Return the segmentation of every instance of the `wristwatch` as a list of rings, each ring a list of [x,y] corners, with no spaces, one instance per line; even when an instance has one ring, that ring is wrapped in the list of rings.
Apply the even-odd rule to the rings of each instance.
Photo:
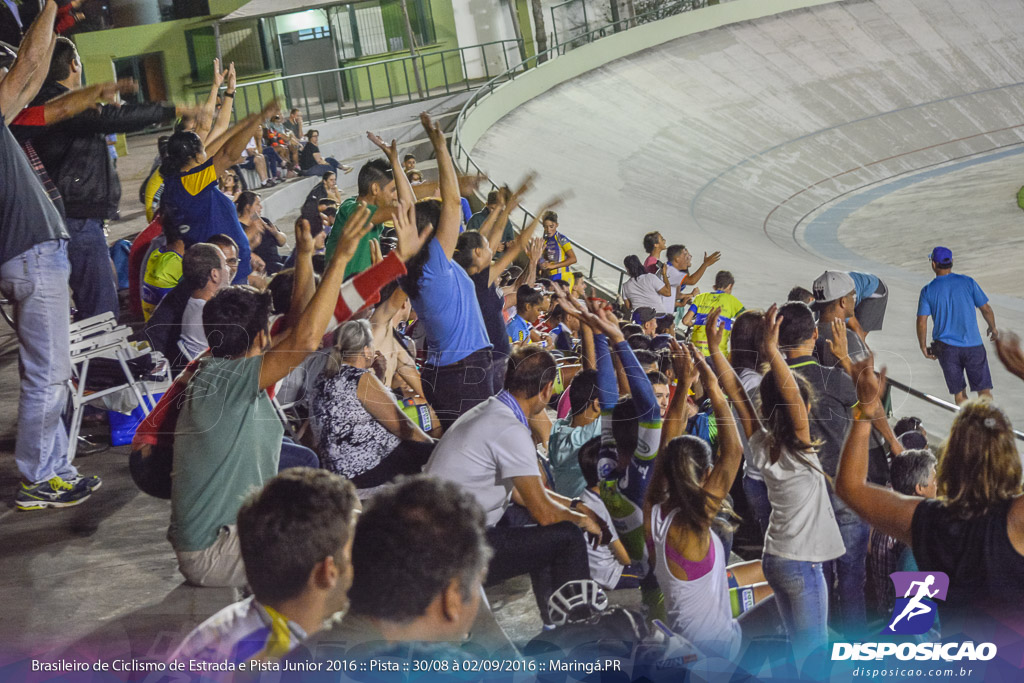
[[[577,497],[572,499],[569,506],[571,510],[576,510],[579,505],[582,504],[582,500]]]

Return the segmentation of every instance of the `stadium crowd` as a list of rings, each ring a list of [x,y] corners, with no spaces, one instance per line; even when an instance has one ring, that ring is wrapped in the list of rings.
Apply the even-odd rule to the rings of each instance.
[[[354,170],[321,152],[317,130],[305,130],[297,109],[284,120],[276,102],[231,124],[234,68],[220,70],[204,106],[110,105],[131,83],[84,86],[74,44],[54,34],[58,3],[49,0],[0,73],[0,288],[15,304],[22,374],[15,458],[23,478],[15,499],[21,511],[84,504],[102,483],[71,463],[63,417],[70,376],[69,288],[80,319],[121,311],[101,222],[116,215],[121,192],[103,135],[176,121],[143,192],[154,222],[133,241],[127,266],[131,305],[146,321],[140,338],[166,357],[177,378],[135,433],[128,467],[140,490],[171,501],[167,556],[190,585],[246,588],[248,597],[221,610],[189,635],[174,656],[212,661],[317,657],[317,645],[338,639],[471,657],[457,645],[468,638],[490,585],[528,574],[545,629],[555,630],[600,608],[602,591],[640,591],[646,612],[707,657],[736,658],[745,642],[762,635],[785,636],[799,658],[827,644],[831,633],[853,640],[890,615],[895,599],[887,576],[896,569],[947,572],[954,588],[940,609],[942,629],[971,629],[977,617],[1019,621],[1024,591],[1024,510],[1021,462],[1010,421],[991,400],[992,381],[974,311],[980,308],[1005,368],[1024,380],[1024,352],[1013,333],[999,334],[986,296],[972,278],[953,272],[953,253],[941,246],[930,252],[936,278],[921,291],[917,322],[922,354],[936,359],[961,410],[938,450],[913,416],[889,425],[885,371],[877,372],[867,336],[883,326],[889,288],[870,273],[828,271],[765,311],[743,307],[743,272],[708,272],[724,255],[713,251],[695,267],[689,249],[653,232],[642,238],[646,259],[629,255],[621,297],[600,297],[581,272],[552,200],[517,234],[509,220],[535,179],[493,191],[478,214],[467,209],[475,179],[458,177],[440,126],[424,113],[420,119],[437,163],[437,181],[426,181],[414,158],[370,132],[367,139],[383,154],[358,168],[356,195],[342,197],[336,173]],[[265,217],[253,185],[270,186],[298,175],[319,177],[289,235]]]

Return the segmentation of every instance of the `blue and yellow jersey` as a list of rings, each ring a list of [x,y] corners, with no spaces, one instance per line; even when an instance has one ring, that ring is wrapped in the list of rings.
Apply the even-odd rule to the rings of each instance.
[[[552,237],[548,237],[545,242],[544,259],[552,264],[566,260],[573,251],[572,245],[566,237],[560,233],[556,232]],[[562,267],[549,274],[548,278],[552,280],[559,280],[567,283],[571,289],[574,278],[570,272],[568,267]]]
[[[744,309],[743,305],[734,295],[721,291],[698,294],[691,303],[688,310],[694,314],[691,341],[705,356],[710,355],[708,346],[705,326],[708,314],[716,308],[721,308],[719,322],[723,332],[721,346],[722,352],[728,354],[728,343],[734,321]]]

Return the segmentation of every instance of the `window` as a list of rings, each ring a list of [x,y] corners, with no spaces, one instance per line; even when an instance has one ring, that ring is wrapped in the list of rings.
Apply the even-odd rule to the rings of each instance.
[[[311,29],[303,29],[298,31],[298,41],[304,41],[331,37],[330,28],[327,26],[319,26]]]

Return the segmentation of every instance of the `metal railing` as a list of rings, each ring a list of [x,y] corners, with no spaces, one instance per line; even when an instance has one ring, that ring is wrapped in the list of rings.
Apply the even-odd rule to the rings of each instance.
[[[509,70],[513,61],[520,58],[520,41],[509,39],[453,48],[305,73],[270,78],[237,84],[232,120],[260,111],[273,98],[281,99],[283,110],[299,108],[306,124],[357,115],[461,92],[469,92],[476,86],[489,81],[499,69]],[[208,94],[197,90],[194,94],[197,103],[204,101]]]
[[[960,412],[960,406],[922,391],[900,382],[891,378],[887,378],[887,382],[890,387],[901,391],[911,396],[948,412],[955,413]],[[1017,430],[1012,430],[1017,439],[1024,441],[1024,433]]]
[[[514,80],[529,70],[579,47],[593,42],[609,35],[634,28],[638,26],[706,6],[708,0],[682,0],[645,13],[606,24],[587,31],[561,43],[557,43],[545,51],[521,61],[488,81],[472,95],[462,108],[457,118],[451,140],[452,155],[458,169],[465,174],[482,174],[482,169],[462,143],[461,128],[468,114],[474,110],[484,98],[491,96],[498,85]],[[605,294],[614,298],[618,296],[626,276],[624,268],[611,262],[584,246],[570,239],[577,254],[577,267],[573,270],[581,270],[593,284]],[[520,206],[521,216],[517,223],[520,229],[525,226],[535,217],[526,207]],[[492,179],[488,179],[493,189],[498,189],[498,184]],[[589,266],[583,263],[584,259],[589,259]]]

